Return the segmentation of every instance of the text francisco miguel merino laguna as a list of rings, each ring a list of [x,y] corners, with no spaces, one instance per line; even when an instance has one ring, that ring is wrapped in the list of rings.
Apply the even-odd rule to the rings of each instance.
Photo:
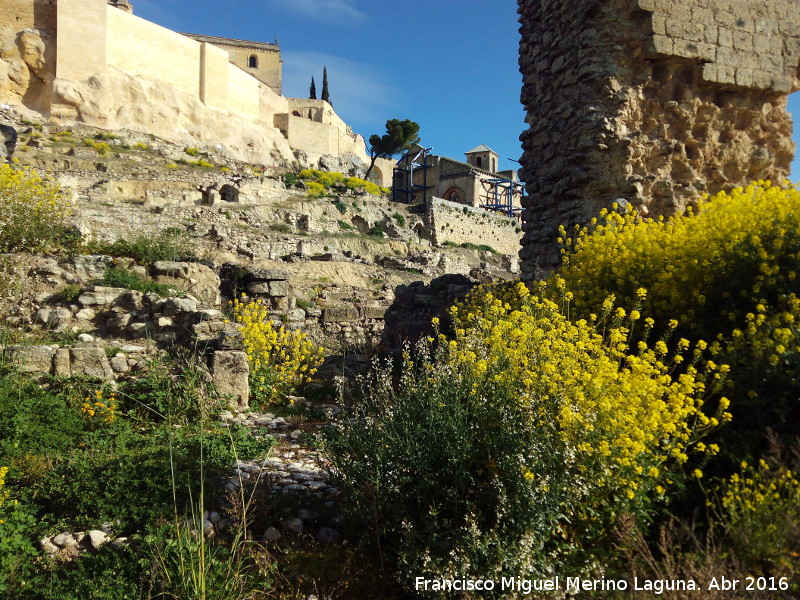
[[[556,577],[544,579],[528,579],[520,577],[504,577],[498,581],[490,579],[427,579],[423,577],[415,577],[415,591],[512,591],[528,594],[541,591],[558,591],[575,592],[592,590],[597,591],[623,591],[627,590],[650,591],[660,595],[664,592],[681,590],[690,591],[700,590],[698,583],[691,579],[654,580],[634,577],[632,582],[622,579],[586,579],[579,577]],[[711,582],[709,589],[713,588],[716,582]]]

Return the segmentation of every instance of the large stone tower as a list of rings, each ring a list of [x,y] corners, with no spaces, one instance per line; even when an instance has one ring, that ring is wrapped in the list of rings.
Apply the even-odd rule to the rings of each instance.
[[[617,200],[646,216],[676,214],[697,201],[701,195],[741,185],[753,179],[781,179],[787,176],[794,151],[791,117],[786,110],[786,95],[800,88],[800,10],[794,0],[519,0],[521,27],[520,67],[523,77],[522,101],[527,111],[528,129],[522,134],[523,150],[521,177],[528,189],[524,204],[525,235],[521,254],[524,279],[535,278],[558,265],[557,226],[584,223]]]

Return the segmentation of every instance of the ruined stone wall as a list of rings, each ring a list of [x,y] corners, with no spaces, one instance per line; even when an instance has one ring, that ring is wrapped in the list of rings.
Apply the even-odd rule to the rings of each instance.
[[[579,3],[568,0],[519,0],[521,30],[520,67],[523,77],[522,101],[527,111],[528,129],[521,136],[524,151],[520,173],[528,194],[524,201],[523,278],[534,278],[558,265],[557,226],[584,223],[615,201],[646,216],[678,214],[699,200],[702,195],[741,185],[755,178],[781,179],[787,175],[794,150],[791,118],[786,109],[786,94],[800,88],[800,15],[795,0],[589,0]]]
[[[429,204],[427,217],[434,244],[441,245],[448,243],[456,245],[467,244],[476,246],[487,245],[501,254],[514,255],[518,252],[521,235],[519,224],[516,219],[438,198],[432,198]]]

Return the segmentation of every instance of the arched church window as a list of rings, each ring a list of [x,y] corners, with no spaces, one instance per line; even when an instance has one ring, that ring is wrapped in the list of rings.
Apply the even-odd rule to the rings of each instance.
[[[249,68],[258,68],[258,57],[255,55],[251,55],[248,60],[248,64]]]

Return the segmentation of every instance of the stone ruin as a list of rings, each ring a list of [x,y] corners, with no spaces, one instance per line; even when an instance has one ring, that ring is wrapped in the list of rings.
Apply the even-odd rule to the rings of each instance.
[[[757,179],[784,180],[794,153],[791,116],[786,109],[788,94],[800,89],[800,11],[795,0],[518,0],[521,25],[520,67],[523,77],[522,102],[526,109],[528,129],[521,135],[523,150],[521,176],[528,192],[523,201],[525,230],[521,254],[523,279],[534,279],[553,269],[559,263],[558,225],[584,224],[615,202],[644,216],[675,215],[698,202],[702,195],[732,188]]]

